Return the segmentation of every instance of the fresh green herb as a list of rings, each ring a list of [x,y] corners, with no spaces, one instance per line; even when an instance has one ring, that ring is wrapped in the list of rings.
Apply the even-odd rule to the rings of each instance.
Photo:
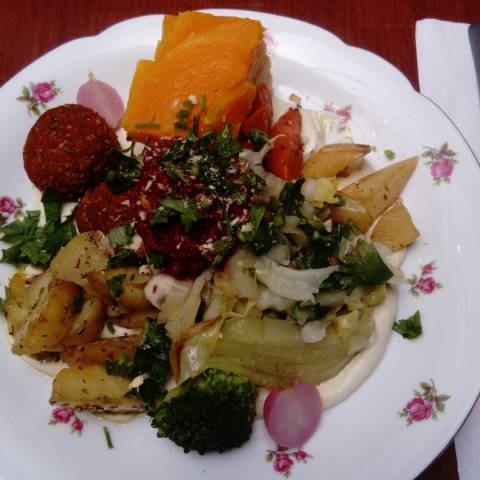
[[[294,182],[286,182],[280,194],[279,199],[284,208],[286,215],[293,215],[302,217],[299,208],[303,204],[304,200],[304,196],[301,192],[301,188],[305,180],[301,177]]]
[[[307,304],[300,302],[296,302],[287,312],[299,325],[303,325],[309,321],[319,320],[325,317],[330,310],[330,307],[323,306],[319,305],[315,305]]]
[[[171,341],[166,332],[164,324],[157,324],[155,319],[147,317],[145,327],[145,339],[143,343],[137,347],[133,359],[131,360],[125,357],[116,362],[108,361],[106,365],[107,372],[112,375],[124,376],[130,378],[134,378],[140,375],[145,375],[143,383],[131,392],[144,400],[147,413],[151,410],[155,408],[155,402],[162,399],[166,392],[164,384],[168,377],[170,372],[169,356]]]
[[[298,266],[302,269],[307,269],[322,268],[331,265],[332,259],[337,259],[340,243],[344,238],[348,238],[353,233],[355,233],[355,226],[351,223],[346,224],[338,224],[330,234],[321,223],[315,228],[308,224],[301,226],[309,239],[308,245],[300,250],[297,254],[295,259]]]
[[[154,268],[161,268],[164,264],[166,260],[166,255],[162,252],[156,251],[158,252],[153,252],[149,254],[149,259]]]
[[[261,150],[264,145],[270,141],[270,137],[264,132],[258,129],[252,129],[250,133],[250,138],[254,146],[254,150],[257,151]]]
[[[170,161],[164,161],[164,165],[166,172],[169,177],[173,179],[177,178],[187,185],[189,185],[190,181],[185,175],[179,167]]]
[[[179,213],[181,222],[185,231],[189,232],[193,223],[201,219],[202,217],[201,213],[197,209],[192,199],[188,199],[179,200],[167,197],[160,201],[160,206],[174,211]]]
[[[139,179],[141,172],[141,165],[135,157],[128,156],[117,150],[113,150],[112,157],[113,161],[106,174],[106,183],[112,193],[117,194],[122,192],[133,186]]]
[[[132,250],[128,248],[121,248],[110,257],[107,264],[108,268],[116,268],[121,265],[126,266],[135,266],[137,267],[141,265],[142,261],[140,257]]]
[[[55,191],[47,189],[42,197],[42,201],[45,212],[46,222],[43,226],[39,226],[40,216],[40,211],[27,211],[24,217],[16,220],[0,228],[0,239],[13,245],[3,251],[1,262],[15,265],[24,264],[32,264],[38,266],[46,266],[57,252],[76,235],[77,231],[74,223],[73,214],[61,222],[61,206],[58,195]]]
[[[225,159],[229,160],[238,155],[242,151],[242,147],[236,139],[232,137],[231,125],[227,123],[217,137],[215,142],[220,159]]]
[[[355,254],[348,254],[340,265],[338,270],[331,275],[322,285],[322,288],[338,288],[346,291],[350,293],[356,288],[362,286],[372,286],[384,283],[390,279],[393,274],[383,261],[376,248],[371,244],[361,239],[357,242]]]
[[[128,224],[111,229],[107,234],[110,245],[114,249],[123,245],[130,244],[135,232],[134,228],[131,225]]]
[[[418,310],[413,315],[405,319],[397,321],[393,324],[393,330],[400,334],[403,337],[407,339],[414,339],[420,336],[423,331],[421,321],[421,316]]]
[[[114,447],[112,442],[110,433],[107,427],[105,426],[104,425],[103,430],[104,434],[107,445],[109,449],[113,449]]]
[[[221,263],[233,247],[235,243],[234,239],[230,236],[227,236],[214,242],[214,250],[216,254],[211,264],[212,267],[216,266]]]
[[[387,159],[392,160],[394,159],[396,155],[394,151],[390,149],[386,149],[385,151],[384,149],[384,154]]]
[[[126,274],[118,274],[114,276],[105,280],[110,290],[114,295],[115,297],[119,297],[124,292],[123,283],[124,279],[126,278]]]
[[[201,111],[204,112],[206,111],[206,96],[204,95],[202,95],[200,101]]]
[[[160,124],[158,123],[151,122],[147,122],[145,123],[139,123],[134,125],[134,128],[137,129],[153,128],[157,129],[160,128]]]

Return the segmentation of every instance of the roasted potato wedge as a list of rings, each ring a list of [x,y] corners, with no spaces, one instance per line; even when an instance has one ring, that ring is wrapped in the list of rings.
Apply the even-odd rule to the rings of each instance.
[[[327,145],[310,155],[303,166],[303,174],[305,178],[311,178],[332,177],[336,176],[369,153],[371,149],[369,145],[343,143],[345,144],[335,144]]]
[[[144,327],[145,321],[148,318],[157,318],[159,311],[152,309],[153,310],[140,311],[131,313],[113,320],[115,324],[125,328],[134,329],[140,329]]]
[[[76,365],[103,365],[108,361],[117,361],[126,356],[130,359],[133,358],[135,351],[141,340],[141,335],[129,335],[129,336],[101,339],[94,342],[83,345],[66,347],[62,351],[61,357],[64,362],[71,366]]]
[[[8,332],[14,336],[26,319],[26,317],[31,307],[29,304],[28,291],[29,288],[34,279],[34,277],[29,276],[22,272],[17,272],[10,280],[8,287],[8,294],[4,308],[5,315],[7,323]]]
[[[342,193],[342,197],[346,204],[336,207],[331,207],[331,217],[334,222],[344,224],[351,220],[356,225],[360,232],[365,233],[370,228],[373,223],[373,219],[364,206],[358,201],[349,197]]]
[[[92,342],[98,338],[103,328],[105,321],[106,307],[98,297],[88,296],[82,299],[83,301],[80,311],[74,315],[72,326],[69,333],[67,335],[60,343],[64,346],[74,346],[86,344]]]
[[[61,370],[54,379],[50,400],[50,404],[66,406],[78,410],[87,410],[93,412],[106,412],[125,413],[142,411],[142,401],[136,397],[128,395],[130,379],[107,374],[105,367],[98,365],[82,366],[78,365]]]
[[[401,250],[411,244],[419,235],[419,231],[415,226],[407,209],[399,198],[395,204],[380,217],[373,230],[371,236],[372,241],[378,242],[384,244],[393,252]]]
[[[98,231],[81,233],[73,238],[66,246],[61,249],[51,262],[50,270],[55,277],[62,280],[74,282],[88,291],[90,286],[87,280],[85,280],[85,275],[90,272],[98,272],[104,270],[107,266],[108,260],[110,256],[110,247],[107,239],[103,233]]]
[[[366,176],[342,189],[340,193],[361,203],[374,220],[382,213],[394,203],[410,178],[418,162],[418,157],[415,156],[391,165]]]
[[[144,289],[145,285],[151,279],[151,274],[141,273],[134,267],[122,268],[109,269],[99,272],[92,272],[87,274],[86,277],[90,283],[90,287],[95,290],[97,294],[108,300],[112,301],[116,299],[120,304],[132,310],[141,311],[149,309],[151,306],[150,302],[145,298]],[[117,279],[115,290],[112,287],[112,282]]]
[[[76,298],[81,295],[81,289],[72,282],[67,282],[53,278],[50,272],[46,272],[37,277],[27,289],[27,304],[29,308],[24,322],[15,332],[15,341],[12,347],[12,353],[20,355],[31,355],[47,351],[58,351],[60,342],[68,333],[72,326],[74,318],[72,311],[72,306]]]

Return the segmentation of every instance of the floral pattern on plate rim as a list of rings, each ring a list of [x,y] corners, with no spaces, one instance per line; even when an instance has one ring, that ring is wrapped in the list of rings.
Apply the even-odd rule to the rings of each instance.
[[[76,433],[80,436],[86,423],[79,418],[74,410],[68,407],[56,407],[52,410],[51,417],[49,424],[54,425],[61,423],[65,424],[69,424],[71,428],[71,433]]]
[[[44,111],[48,109],[47,103],[53,100],[57,95],[61,93],[61,88],[56,86],[55,80],[47,82],[38,82],[36,83],[30,82],[28,86],[23,86],[21,94],[17,99],[18,101],[26,103],[29,116],[33,113],[34,115],[38,116]]]
[[[334,106],[333,102],[326,102],[324,107],[324,111],[336,113],[340,119],[338,127],[338,131],[344,131],[351,119],[352,111],[352,106],[348,105],[338,108]]]
[[[309,460],[313,456],[300,449],[290,449],[285,447],[277,446],[277,450],[268,450],[266,457],[267,462],[273,462],[273,467],[274,471],[288,478],[295,463],[296,462],[307,463],[308,458]]]
[[[420,275],[412,274],[406,281],[410,286],[409,293],[415,296],[419,296],[420,292],[426,294],[430,294],[439,289],[443,287],[443,285],[435,280],[434,276],[432,276],[433,271],[437,269],[435,265],[435,260],[420,267],[421,271]]]
[[[10,220],[19,216],[23,213],[22,211],[25,204],[21,198],[16,198],[16,200],[9,196],[0,196],[0,226],[4,225]]]
[[[429,158],[430,160],[426,161],[424,164],[430,166],[430,171],[435,185],[439,185],[442,183],[449,183],[454,170],[455,165],[460,161],[454,158],[458,154],[449,148],[448,143],[445,142],[440,149],[438,149],[431,147],[422,147],[426,150],[422,153],[422,158]]]
[[[443,394],[438,394],[434,381],[431,378],[429,382],[424,381],[420,383],[421,391],[417,390],[413,390],[413,397],[398,414],[402,418],[406,419],[407,426],[411,425],[412,423],[430,419],[437,420],[438,418],[438,413],[444,413],[445,409],[445,403],[451,396]]]

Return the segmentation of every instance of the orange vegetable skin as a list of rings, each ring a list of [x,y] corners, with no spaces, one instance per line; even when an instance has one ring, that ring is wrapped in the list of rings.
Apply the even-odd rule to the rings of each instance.
[[[190,34],[186,36],[177,32],[177,22],[183,23],[183,13],[173,20],[166,20],[166,37],[159,45],[161,54],[155,61],[141,60],[138,64],[131,86],[128,104],[123,120],[123,126],[132,138],[141,140],[147,137],[168,137],[186,134],[173,126],[178,120],[176,113],[183,108],[182,103],[193,95],[198,99],[188,120],[190,125],[194,115],[200,115],[200,130],[205,131],[212,128],[221,129],[225,121],[233,122],[237,130],[250,111],[255,94],[255,77],[258,73],[258,56],[262,50],[263,27],[260,22],[246,19],[227,20],[231,17],[218,17],[212,22],[208,14],[208,21],[215,24],[214,28],[193,28]],[[201,111],[201,99],[204,95],[206,100],[206,111]],[[206,14],[192,16],[193,20],[203,19]],[[142,126],[142,124],[156,124],[152,126]],[[197,12],[186,12],[192,14]]]
[[[286,113],[281,116],[274,125],[271,132],[272,137],[280,135],[275,141],[275,145],[266,158],[266,163],[269,170],[277,176],[285,180],[293,180],[297,178],[301,175],[303,166],[303,145],[301,137],[301,116],[298,109],[289,109]]]

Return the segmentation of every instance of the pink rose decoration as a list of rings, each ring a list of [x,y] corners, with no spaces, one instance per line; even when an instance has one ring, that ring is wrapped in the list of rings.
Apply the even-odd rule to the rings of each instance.
[[[10,214],[14,213],[16,209],[16,206],[14,201],[11,197],[5,196],[1,197],[0,198],[0,212]]]
[[[305,451],[301,450],[299,450],[294,452],[295,459],[298,461],[302,461],[304,462],[307,460],[308,456],[308,455]]]
[[[435,290],[436,286],[436,283],[433,277],[425,277],[418,280],[418,288],[424,293],[431,293]]]
[[[277,454],[273,466],[274,470],[277,472],[284,473],[288,473],[293,465],[294,462],[291,460],[287,454]]]
[[[415,397],[407,403],[406,407],[409,417],[412,421],[416,422],[430,418],[432,411],[433,403],[420,397]]]
[[[79,433],[81,433],[83,429],[84,425],[82,421],[80,419],[76,418],[71,424],[72,430],[76,431]]]
[[[347,122],[351,120],[351,113],[349,109],[347,108],[344,108],[336,110],[337,115],[345,122]]]
[[[451,175],[453,171],[454,165],[453,160],[445,155],[443,155],[438,159],[433,161],[431,165],[431,173],[433,177],[437,178],[441,178],[448,179]]]
[[[52,414],[53,419],[57,422],[65,423],[69,423],[70,419],[74,416],[74,411],[71,409],[67,407],[57,407],[53,409]]]
[[[422,267],[422,274],[430,274],[433,272],[434,268],[433,264],[435,263],[433,262],[429,262],[431,263],[426,264],[423,266]]]
[[[53,84],[49,82],[41,82],[33,85],[31,89],[32,96],[42,103],[46,103],[52,100],[56,95]]]

